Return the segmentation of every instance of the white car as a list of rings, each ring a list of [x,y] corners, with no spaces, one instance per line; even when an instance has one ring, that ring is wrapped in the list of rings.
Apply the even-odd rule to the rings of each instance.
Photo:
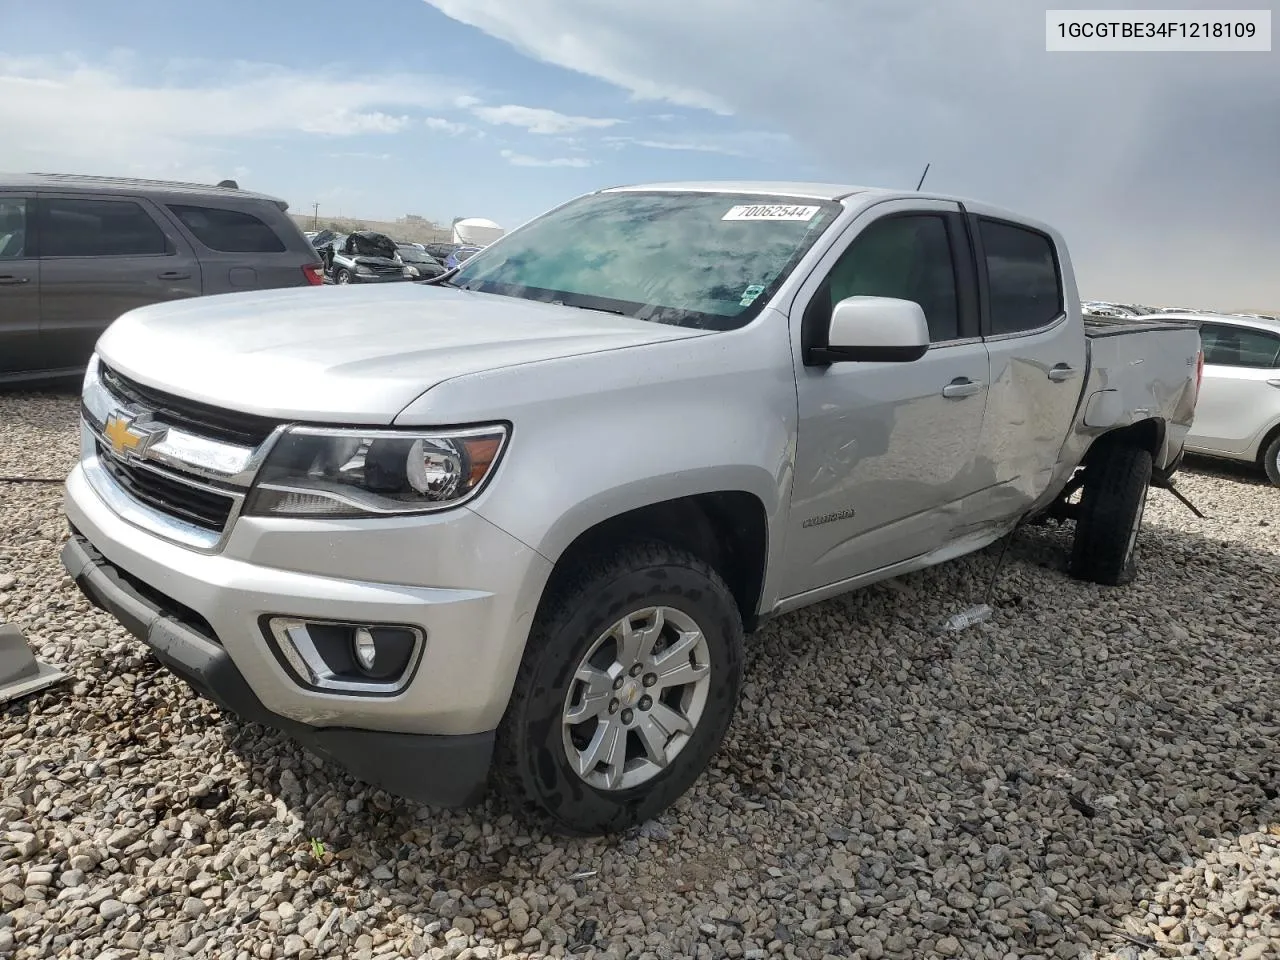
[[[1280,320],[1267,317],[1197,313],[1159,314],[1146,319],[1188,319],[1200,321],[1204,359],[1203,381],[1192,428],[1186,442],[1187,452],[1260,464],[1273,484],[1280,486]]]

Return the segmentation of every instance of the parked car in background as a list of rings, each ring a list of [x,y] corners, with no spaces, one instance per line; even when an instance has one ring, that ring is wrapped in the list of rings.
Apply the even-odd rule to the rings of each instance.
[[[1156,314],[1148,319],[1193,319],[1199,322],[1204,354],[1204,378],[1196,413],[1186,446],[1189,452],[1259,465],[1272,483],[1280,487],[1280,320],[1261,316],[1252,317],[1198,312]]]
[[[405,265],[401,262],[395,242],[384,234],[373,231],[356,231],[343,238],[340,244],[331,244],[332,253],[326,256],[327,275],[337,284],[365,283],[399,281],[409,278]]]
[[[425,251],[443,264],[454,251],[458,249],[459,245],[447,242],[435,242],[423,244]]]
[[[275,295],[140,309],[112,326],[84,383],[82,453],[63,498],[73,532],[62,553],[69,576],[196,690],[250,720],[272,725],[392,792],[439,805],[475,800],[491,781],[517,809],[573,834],[623,831],[663,812],[706,768],[730,724],[743,683],[744,634],[770,618],[841,593],[980,550],[1042,514],[1075,520],[1070,572],[1096,584],[1126,584],[1135,574],[1148,487],[1170,481],[1195,410],[1200,342],[1193,326],[1138,318],[1084,321],[1066,243],[1052,227],[982,203],[912,192],[808,184],[706,183],[615,188],[576,199],[521,227],[443,279],[377,291],[349,289],[323,297]]]
[[[0,174],[0,381],[68,376],[82,372],[102,331],[122,313],[148,304],[208,294],[321,284],[321,259],[289,215],[284,200],[235,188],[158,181],[56,174]]]
[[[446,272],[445,266],[439,261],[423,250],[421,244],[397,244],[397,255],[408,271],[408,279],[431,279]]]
[[[444,265],[449,269],[453,269],[459,266],[484,248],[476,246],[461,246],[454,250],[446,259]]]

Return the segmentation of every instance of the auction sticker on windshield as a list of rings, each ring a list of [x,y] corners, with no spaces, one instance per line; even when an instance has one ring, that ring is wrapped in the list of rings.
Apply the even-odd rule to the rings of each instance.
[[[732,207],[722,218],[723,221],[766,220],[771,221],[795,221],[806,222],[812,219],[821,208],[815,205],[740,205]]]

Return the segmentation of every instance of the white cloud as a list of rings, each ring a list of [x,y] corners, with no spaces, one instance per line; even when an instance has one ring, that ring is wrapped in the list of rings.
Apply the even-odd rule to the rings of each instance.
[[[562,157],[546,159],[538,158],[518,153],[508,149],[503,149],[500,155],[512,165],[523,167],[551,167],[574,168],[585,168],[593,165],[594,161],[579,157]]]
[[[750,156],[749,151],[722,144],[706,142],[657,140],[640,138],[611,136],[603,139],[616,147],[635,146],[651,149],[673,151],[714,153],[732,156]]]
[[[450,106],[460,94],[445,82],[419,76],[383,75],[327,77],[321,90],[313,73],[260,64],[169,64],[147,71],[148,79],[138,79],[130,57],[117,57],[100,66],[69,58],[17,58],[0,55],[0,129],[4,134],[6,166],[172,174],[206,166],[237,139],[295,134],[335,137],[397,133],[408,128],[414,111]]]
[[[544,135],[561,134],[590,129],[603,129],[619,125],[623,120],[611,118],[597,118],[567,115],[548,109],[515,105],[481,106],[472,106],[472,112],[485,122],[496,125],[510,125],[520,127],[531,133]]]
[[[428,129],[453,135],[459,134],[467,131],[470,128],[466,124],[437,117],[427,117],[423,122]]]
[[[956,3],[937,0],[795,0],[789,3],[744,3],[739,0],[650,0],[640,5],[587,0],[425,0],[442,11],[536,58],[616,85],[637,99],[715,110],[790,136],[834,181],[913,186],[925,161],[932,161],[929,184],[934,189],[991,200],[1053,221],[1069,236],[1086,295],[1200,303],[1280,305],[1274,265],[1280,258],[1273,213],[1280,205],[1275,163],[1280,148],[1280,62],[1274,54],[1048,54],[1044,49],[1044,9],[1019,0]],[[652,143],[716,143],[664,131]],[[1217,257],[1222,236],[1233,237],[1233,257]],[[1200,6],[1232,6],[1221,0]]]
[[[378,153],[362,151],[349,151],[345,152],[330,152],[325,155],[333,159],[348,159],[372,161],[383,161],[390,160],[392,155],[388,153]]]

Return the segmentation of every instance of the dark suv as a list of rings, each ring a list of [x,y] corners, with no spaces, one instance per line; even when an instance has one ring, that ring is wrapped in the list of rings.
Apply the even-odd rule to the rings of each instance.
[[[230,181],[218,186],[55,174],[0,174],[0,381],[71,375],[83,370],[102,331],[123,312],[147,304],[207,294],[320,284],[324,281],[319,255],[288,215],[285,201],[239,189]]]

